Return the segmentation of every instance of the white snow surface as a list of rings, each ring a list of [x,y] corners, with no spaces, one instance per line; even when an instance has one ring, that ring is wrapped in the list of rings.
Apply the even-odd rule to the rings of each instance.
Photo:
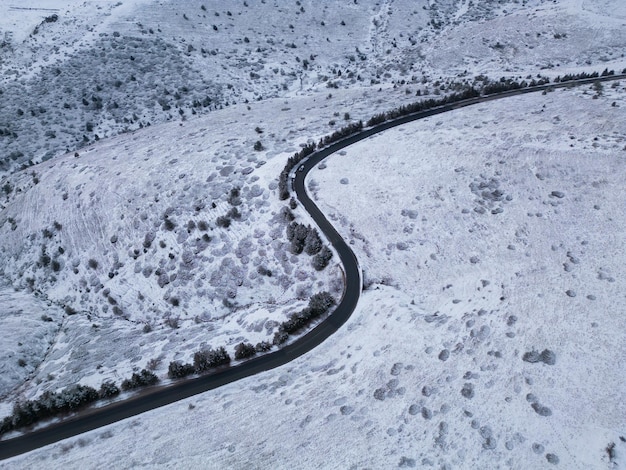
[[[328,159],[325,168],[312,174],[320,207],[337,218],[339,230],[353,245],[365,271],[368,287],[353,317],[336,335],[309,354],[285,366],[5,462],[5,468],[66,467],[231,468],[293,468],[375,468],[408,467],[429,468],[551,468],[557,457],[561,468],[608,468],[607,444],[616,442],[618,458],[624,451],[624,416],[624,279],[620,274],[624,249],[624,164],[626,92],[621,84],[616,89],[606,85],[601,97],[591,88],[527,95],[458,110],[385,132]],[[532,350],[550,349],[557,357],[553,365],[523,362],[522,355]],[[492,183],[488,191],[502,190],[500,202],[471,192],[474,182]],[[549,408],[549,416],[541,416],[531,405]],[[483,215],[473,209],[487,207]],[[349,175],[348,185],[339,181]]]
[[[11,194],[0,193],[1,351],[0,412],[9,414],[11,402],[79,382],[97,387],[105,378],[118,381],[150,363],[163,379],[170,359],[188,360],[199,347],[268,339],[276,325],[320,289],[340,295],[339,266],[315,273],[307,256],[288,254],[275,181],[289,155],[343,124],[416,100],[415,93],[440,94],[440,83],[486,73],[493,78],[626,68],[626,9],[619,0],[440,1],[279,2],[273,1],[222,2],[26,0],[8,4],[0,20],[0,186],[11,185]],[[624,310],[624,234],[626,126],[624,85],[605,85],[514,98],[463,109],[391,130],[330,157],[307,181],[320,206],[351,243],[364,270],[366,289],[356,312],[345,327],[314,351],[286,366],[1,463],[0,468],[297,468],[617,468],[626,452]],[[224,230],[215,221],[230,209],[229,191],[241,187],[241,219]],[[522,361],[525,352],[553,351],[555,365]],[[273,269],[273,278],[256,275],[259,264]],[[167,272],[169,284],[158,286],[157,267]],[[617,459],[610,463],[606,449],[613,441]],[[177,223],[173,231],[165,228],[165,214]],[[152,232],[155,238],[143,253],[145,237]],[[311,222],[297,207],[298,221]],[[41,22],[55,12],[57,22]],[[258,139],[265,150],[251,150]],[[192,104],[207,97],[211,105]]]

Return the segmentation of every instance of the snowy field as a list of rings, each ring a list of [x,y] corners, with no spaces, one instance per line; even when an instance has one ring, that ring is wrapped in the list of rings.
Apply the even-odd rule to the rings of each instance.
[[[162,122],[193,118],[234,104],[309,93],[314,90],[332,90],[394,84],[413,86],[425,80],[481,74],[508,75],[579,71],[583,68],[624,67],[623,45],[626,41],[626,14],[623,2],[576,0],[524,0],[440,1],[412,0],[336,2],[257,0],[225,3],[217,0],[161,1],[141,0],[112,1],[108,0],[28,0],[18,3],[7,1],[0,24],[0,88],[3,104],[0,108],[0,175],[92,144],[96,140]]]
[[[353,243],[369,284],[360,306],[344,329],[316,350],[286,366],[9,461],[6,465],[22,468],[59,466],[81,468],[98,455],[97,467],[288,468],[296,464],[304,468],[550,468],[612,468],[605,448],[615,442],[618,457],[625,453],[623,386],[624,279],[620,275],[624,249],[624,167],[626,91],[621,83],[615,89],[607,84],[600,94],[592,88],[529,95],[463,109],[395,129],[351,147],[309,177],[322,208],[337,219],[340,232]],[[128,432],[140,437],[141,445],[128,439]]]
[[[11,403],[79,382],[97,387],[105,378],[118,381],[147,366],[165,380],[169,360],[188,361],[198,348],[270,340],[278,324],[321,289],[341,296],[341,270],[334,260],[323,272],[313,270],[310,256],[290,254],[286,235],[285,202],[277,201],[276,180],[288,156],[343,125],[420,98],[445,93],[447,83],[485,73],[493,78],[626,68],[626,8],[618,0],[440,1],[281,2],[270,0],[223,2],[25,0],[8,6],[0,21],[0,294],[1,351],[0,416],[10,414]],[[104,467],[193,468],[394,468],[614,468],[625,459],[623,278],[626,130],[624,83],[513,98],[449,113],[386,132],[334,155],[309,177],[308,186],[343,236],[351,242],[363,269],[366,287],[361,304],[347,325],[322,346],[287,366],[5,462],[0,468]],[[292,211],[298,222],[311,223],[298,206]],[[615,442],[616,458],[611,463],[606,448]]]

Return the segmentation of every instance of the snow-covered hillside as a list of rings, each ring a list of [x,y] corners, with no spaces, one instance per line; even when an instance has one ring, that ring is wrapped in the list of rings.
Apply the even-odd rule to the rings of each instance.
[[[623,244],[624,164],[626,91],[622,84],[615,88],[566,90],[513,98],[460,110],[386,132],[331,158],[312,176],[321,206],[337,219],[339,229],[353,244],[371,282],[353,318],[329,341],[289,365],[8,461],[8,466],[22,468],[61,466],[229,468],[318,468],[614,468],[607,450],[614,443],[614,459],[623,462],[626,411],[623,400],[624,350]],[[129,431],[142,443],[127,439]]]
[[[0,417],[10,413],[10,403],[78,383],[98,386],[105,379],[119,380],[146,366],[164,380],[170,360],[188,361],[198,348],[270,340],[278,324],[321,289],[341,296],[341,271],[334,261],[321,273],[313,269],[310,255],[292,255],[285,235],[288,201],[277,200],[277,178],[288,156],[345,124],[415,100],[447,92],[449,83],[485,73],[493,78],[626,68],[626,10],[619,0],[378,1],[332,2],[257,0],[229,2],[26,0],[9,6],[0,19],[0,259],[3,343],[0,364]],[[624,206],[625,84],[611,84],[519,97],[459,110],[389,131],[330,157],[307,181],[320,206],[356,251],[367,284],[362,303],[348,324],[323,345],[290,365],[0,464],[0,468],[101,467],[258,468],[420,468],[614,468],[625,453],[623,299]],[[300,223],[312,223],[297,203],[291,211]],[[613,462],[606,448],[615,443]]]
[[[624,62],[623,49],[626,34],[624,5],[577,0],[550,2],[543,0],[454,1],[432,2],[411,0],[339,2],[256,0],[226,3],[216,0],[171,1],[129,0],[122,1],[29,0],[10,6],[0,22],[0,172],[4,173],[90,145],[96,140],[160,122],[187,119],[230,105],[319,90],[393,84],[414,84],[426,79],[481,73],[504,74],[579,69],[583,66],[613,66]]]

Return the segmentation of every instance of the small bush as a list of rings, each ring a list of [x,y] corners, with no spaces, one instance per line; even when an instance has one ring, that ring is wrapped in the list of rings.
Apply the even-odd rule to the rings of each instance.
[[[240,205],[242,202],[240,196],[240,187],[236,187],[231,189],[229,195],[227,199],[230,204],[234,206]]]
[[[173,231],[176,227],[176,223],[172,220],[166,217],[163,224],[164,228],[168,231]]]
[[[614,461],[616,456],[615,448],[615,444],[616,443],[612,442],[608,444],[605,450],[609,458],[609,461],[612,462]]]
[[[265,149],[260,141],[256,141],[253,148],[254,148],[255,151],[261,151]]]
[[[67,304],[64,308],[65,313],[68,315],[73,315],[77,313],[77,312],[72,306],[68,305]]]
[[[313,257],[312,264],[315,270],[320,271],[324,269],[327,266],[333,255],[332,251],[327,247],[325,246],[321,248],[320,252]]]
[[[168,377],[173,379],[178,378],[182,378],[190,375],[194,373],[194,366],[190,364],[185,364],[179,361],[171,361],[168,367]]]
[[[216,223],[219,227],[228,228],[231,224],[231,220],[229,217],[225,216],[220,216],[216,218]]]
[[[120,390],[114,382],[110,381],[104,381],[101,385],[99,392],[99,397],[103,399],[112,397],[118,395],[120,392]]]
[[[214,350],[210,349],[199,351],[194,354],[194,368],[196,373],[201,373],[213,368],[223,365],[226,365],[230,363],[231,359],[224,347],[220,347]]]
[[[263,341],[256,344],[255,348],[257,352],[266,352],[272,349],[272,344],[268,342],[264,341]]]
[[[94,258],[88,260],[88,267],[92,269],[97,269],[98,267],[98,263]]]
[[[164,321],[165,325],[169,326],[170,328],[175,329],[179,328],[180,324],[180,319],[177,315],[176,317],[172,316],[168,316]]]
[[[121,384],[122,390],[131,390],[147,386],[152,385],[158,382],[158,377],[152,372],[146,369],[142,369],[139,373],[133,373],[130,379],[124,379]]]
[[[547,365],[554,365],[556,361],[556,356],[554,352],[548,349],[544,349],[541,353],[533,349],[522,356],[522,360],[526,362],[532,363],[543,362]]]
[[[281,331],[279,331],[274,334],[273,341],[272,340],[273,345],[279,345],[283,344],[287,341],[289,336],[287,332]]]
[[[536,402],[531,404],[531,406],[535,412],[541,416],[548,417],[546,416],[551,416],[552,413],[549,407],[545,406],[542,405]]]
[[[256,355],[256,349],[252,344],[243,342],[238,344],[235,348],[235,359],[242,359],[250,357]]]

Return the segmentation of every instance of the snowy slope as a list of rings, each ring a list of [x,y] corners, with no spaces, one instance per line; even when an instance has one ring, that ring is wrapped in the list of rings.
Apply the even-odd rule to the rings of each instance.
[[[4,106],[0,107],[0,175],[88,145],[101,138],[135,130],[148,124],[192,118],[229,105],[320,90],[377,85],[415,85],[423,80],[488,73],[499,75],[543,71],[559,73],[587,66],[624,68],[623,47],[626,31],[622,5],[612,8],[579,0],[516,2],[511,0],[471,2],[456,0],[437,2],[407,0],[343,2],[300,1],[287,4],[274,0],[241,2],[128,0],[123,2],[54,0],[43,3],[29,0],[22,5],[10,4],[6,15],[0,21],[0,89]]]
[[[10,402],[79,382],[97,386],[107,377],[118,381],[148,364],[163,378],[171,359],[188,360],[198,348],[270,339],[274,327],[318,289],[340,293],[340,270],[335,264],[320,274],[312,270],[309,257],[289,255],[275,189],[277,177],[288,155],[341,125],[417,99],[414,94],[439,94],[451,79],[485,73],[493,76],[562,73],[624,67],[626,13],[620,1],[439,1],[280,2],[249,0],[245,3],[148,1],[27,1],[10,6],[0,22],[0,158],[0,266],[6,337],[0,410],[8,414]],[[357,251],[368,288],[354,319],[329,342],[288,366],[1,464],[8,469],[97,466],[133,467],[292,468],[296,455],[301,467],[353,467],[545,468],[558,460],[561,468],[611,468],[605,448],[614,441],[619,462],[623,462],[623,316],[623,284],[619,274],[623,262],[624,90],[606,83],[603,88],[522,97],[451,113],[388,132],[334,156],[308,181],[320,204]],[[241,189],[240,220],[223,229],[216,220],[231,210],[230,191]],[[555,365],[523,362],[524,353],[547,349],[556,355]],[[272,270],[272,278],[258,274],[259,265]],[[128,431],[141,440],[129,448]],[[297,220],[309,221],[297,207]]]
[[[325,93],[288,100],[267,100],[261,104],[239,105],[184,123],[168,123],[98,142],[75,155],[71,153],[12,176],[9,181],[13,188],[0,211],[0,272],[16,289],[33,294],[66,311],[54,323],[60,330],[48,355],[29,382],[22,385],[20,375],[7,382],[2,398],[8,403],[79,382],[98,386],[104,379],[120,380],[150,363],[160,377],[165,378],[170,360],[188,360],[202,346],[233,346],[242,341],[271,341],[278,323],[306,304],[310,295],[325,290],[341,296],[341,275],[336,264],[319,273],[312,268],[310,256],[290,254],[282,212],[287,203],[278,201],[275,183],[285,160],[310,139],[317,139],[345,121],[344,115],[349,109],[355,120],[388,108],[384,99],[373,105],[370,97],[384,96],[376,90],[340,91],[335,98]],[[216,222],[235,207],[242,216],[225,229]],[[384,95],[397,102],[415,99],[398,89]],[[232,189],[240,188],[240,204],[235,206],[229,201]],[[298,206],[292,213],[303,223],[312,222]],[[6,356],[6,367],[15,368],[19,357]],[[262,141],[264,151],[253,150],[256,140]],[[271,277],[259,273],[259,268],[271,271]],[[43,357],[31,358],[37,365]]]
[[[311,178],[318,182],[319,204],[342,221],[338,228],[353,244],[372,283],[351,320],[333,339],[289,365],[9,461],[11,468],[95,465],[99,467],[280,468],[362,468],[419,467],[470,468],[612,468],[605,448],[613,441],[619,463],[626,448],[619,436],[624,436],[623,374],[624,282],[619,273],[623,258],[624,163],[626,91],[622,85],[593,99],[595,90],[570,90],[514,98],[460,110],[386,132],[329,159]],[[503,201],[492,201],[473,192],[474,182],[496,181]],[[523,354],[548,349],[547,362],[524,362]],[[141,445],[127,439],[129,431],[140,438]],[[483,215],[473,208],[489,207]],[[561,190],[563,197],[549,195]]]

